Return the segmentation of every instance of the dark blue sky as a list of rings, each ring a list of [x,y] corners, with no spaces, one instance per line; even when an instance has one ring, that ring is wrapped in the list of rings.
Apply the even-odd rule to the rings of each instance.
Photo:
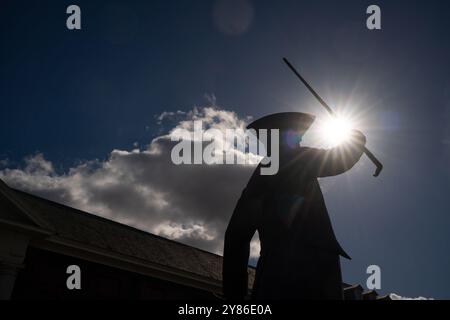
[[[216,95],[218,105],[242,115],[259,116],[274,112],[302,110],[324,116],[326,115],[280,61],[284,55],[290,58],[331,105],[335,105],[339,99],[357,101],[359,112],[364,112],[368,144],[386,167],[380,178],[371,178],[372,168],[365,162],[366,169],[330,181],[331,192],[326,193],[326,200],[339,240],[354,259],[343,264],[345,281],[365,284],[365,268],[372,263],[382,267],[382,291],[404,295],[450,298],[450,59],[450,4],[446,1],[331,1],[265,0],[251,1],[253,16],[246,31],[238,35],[229,35],[218,27],[214,19],[215,1],[3,1],[0,5],[1,40],[0,63],[0,159],[8,159],[13,166],[30,154],[41,152],[62,172],[79,161],[106,157],[113,148],[130,149],[134,141],[146,145],[159,131],[154,116],[164,111],[188,110],[205,102],[204,93]],[[82,31],[66,30],[66,7],[74,2],[82,9]],[[382,9],[382,31],[370,31],[365,27],[367,6],[376,3]]]

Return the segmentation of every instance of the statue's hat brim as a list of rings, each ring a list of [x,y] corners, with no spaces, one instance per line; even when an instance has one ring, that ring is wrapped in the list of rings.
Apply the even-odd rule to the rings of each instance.
[[[271,114],[256,120],[247,126],[247,129],[253,129],[257,130],[262,129],[270,129],[289,130],[293,130],[303,135],[309,128],[315,120],[315,116],[309,114],[298,112],[283,112],[281,113]]]

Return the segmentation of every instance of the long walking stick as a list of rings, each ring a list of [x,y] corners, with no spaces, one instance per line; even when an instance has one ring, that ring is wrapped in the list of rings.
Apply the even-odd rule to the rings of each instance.
[[[283,58],[283,60],[287,65],[301,81],[308,89],[325,109],[329,112],[331,116],[336,116],[334,112],[329,106],[318,94],[308,83],[299,73],[286,58]],[[376,168],[376,170],[373,176],[376,177],[379,175],[383,168],[383,166],[381,162],[374,156],[372,152],[365,147],[363,147],[363,151],[371,161],[375,164]]]

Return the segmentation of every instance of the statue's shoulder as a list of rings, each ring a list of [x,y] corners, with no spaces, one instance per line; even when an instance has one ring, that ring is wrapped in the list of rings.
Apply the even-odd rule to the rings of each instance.
[[[268,192],[270,188],[271,183],[275,176],[271,176],[261,175],[260,169],[262,168],[260,163],[255,169],[246,186],[243,192],[243,196],[253,197],[262,195]]]

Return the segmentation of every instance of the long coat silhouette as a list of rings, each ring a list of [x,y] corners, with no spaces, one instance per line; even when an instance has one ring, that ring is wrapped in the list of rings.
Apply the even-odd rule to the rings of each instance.
[[[343,299],[342,284],[339,255],[351,259],[341,247],[334,234],[322,193],[317,178],[338,175],[347,171],[357,163],[363,153],[362,148],[365,144],[365,136],[355,130],[352,141],[328,150],[302,147],[280,150],[280,169],[277,175],[269,176],[260,175],[260,166],[256,169],[239,199],[225,234],[223,274],[223,286],[225,297],[229,299],[243,299],[248,293],[248,277],[247,270],[251,239],[258,230],[261,246],[260,257],[258,261],[252,295],[253,299]]]

